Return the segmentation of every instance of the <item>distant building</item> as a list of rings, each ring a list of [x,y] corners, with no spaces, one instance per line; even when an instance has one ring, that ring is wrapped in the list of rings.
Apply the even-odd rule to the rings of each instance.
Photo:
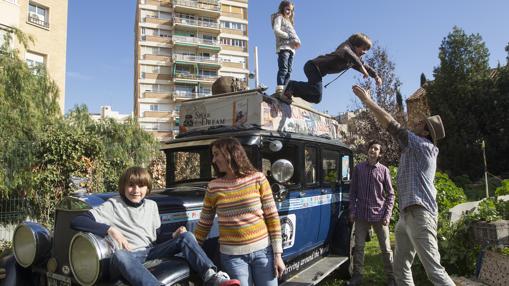
[[[426,94],[425,88],[419,87],[407,100],[406,98],[408,124],[411,126],[416,123],[422,119],[427,117],[431,115]]]
[[[149,131],[161,140],[172,139],[178,133],[180,121],[179,115],[180,103],[185,100],[211,95],[211,84],[220,76],[234,76],[248,83],[248,0],[137,0],[135,27],[135,61],[134,114],[143,129]]]
[[[119,112],[111,110],[111,106],[101,106],[101,110],[99,114],[95,113],[96,114],[92,113],[89,115],[93,118],[91,119],[98,121],[104,119],[110,118],[120,123],[124,123],[127,120],[133,116],[130,114],[120,114]]]
[[[349,111],[341,113],[337,116],[334,118],[338,121],[339,125],[339,130],[340,134],[343,139],[347,139],[345,137],[352,135],[349,132],[348,126],[352,119],[354,118],[360,113],[366,110],[367,109],[358,109],[354,111]]]
[[[26,50],[16,40],[14,35],[12,46],[20,50],[20,57],[24,59],[29,66],[45,65],[51,78],[55,81],[58,87],[60,96],[58,100],[62,114],[64,111],[65,87],[66,61],[67,27],[68,4],[68,0],[39,0],[35,1],[23,0],[0,0],[0,44],[4,44],[4,34],[12,32],[12,28],[20,29],[24,34],[31,35],[34,39],[34,44],[30,43]]]

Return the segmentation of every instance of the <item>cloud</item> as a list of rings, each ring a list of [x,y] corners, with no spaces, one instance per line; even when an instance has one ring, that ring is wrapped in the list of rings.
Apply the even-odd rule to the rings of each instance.
[[[81,80],[87,81],[92,79],[92,76],[86,75],[79,72],[77,72],[69,71],[68,73],[67,71],[67,76],[72,79]]]

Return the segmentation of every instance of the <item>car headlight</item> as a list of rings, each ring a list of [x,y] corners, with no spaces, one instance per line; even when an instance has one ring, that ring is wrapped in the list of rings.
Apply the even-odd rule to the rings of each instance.
[[[90,233],[85,233],[79,232],[72,239],[69,248],[69,260],[72,272],[76,280],[82,285],[93,285],[101,278],[104,273],[105,265],[108,261],[106,259],[111,257],[114,249],[109,239],[100,237]]]
[[[15,258],[18,264],[26,268],[39,261],[48,255],[51,248],[51,236],[49,231],[39,224],[32,222],[24,222],[16,227],[13,237],[13,246]]]
[[[285,159],[279,159],[272,164],[271,169],[272,176],[276,181],[280,183],[284,183],[291,179],[294,173],[294,167],[292,163],[289,160]]]

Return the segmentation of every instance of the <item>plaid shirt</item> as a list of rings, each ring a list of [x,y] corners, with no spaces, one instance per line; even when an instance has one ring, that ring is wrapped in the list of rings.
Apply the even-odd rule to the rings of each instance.
[[[383,220],[389,220],[392,214],[392,210],[394,203],[394,192],[392,187],[390,173],[388,168],[378,162],[372,166],[367,161],[356,165],[354,170],[350,188],[350,214],[357,219],[362,219],[371,222],[380,222]]]
[[[436,164],[439,151],[437,147],[430,141],[426,138],[420,137],[400,126],[396,121],[389,123],[388,132],[396,138],[403,150],[400,158],[400,162],[398,170],[397,182],[399,205],[399,209],[402,210],[411,205],[420,205],[426,208],[427,210],[436,215],[438,211],[436,200],[436,190],[434,184],[434,180],[436,169]]]

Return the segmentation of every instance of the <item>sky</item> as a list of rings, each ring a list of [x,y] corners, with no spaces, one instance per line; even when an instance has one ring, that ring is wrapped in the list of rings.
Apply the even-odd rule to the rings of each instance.
[[[440,44],[454,26],[460,27],[468,34],[480,34],[490,52],[490,65],[495,68],[498,63],[505,64],[507,53],[504,49],[509,42],[509,0],[428,0],[424,1],[388,0],[345,1],[341,0],[295,0],[295,28],[302,42],[302,46],[297,52],[294,59],[292,79],[307,80],[302,70],[305,61],[330,52],[353,33],[364,32],[378,45],[386,49],[390,59],[395,63],[395,73],[402,83],[401,92],[404,98],[409,97],[419,86],[421,72],[429,79],[433,79],[433,68],[439,65],[438,52]],[[70,0],[68,8],[68,26],[65,111],[67,112],[75,106],[85,104],[91,112],[99,112],[101,105],[109,105],[115,111],[125,114],[133,112],[134,74],[134,36],[135,0]],[[250,70],[254,72],[254,47],[258,46],[260,83],[268,87],[272,93],[276,85],[277,61],[274,35],[270,25],[270,14],[275,12],[280,1],[270,0],[250,0],[248,9]],[[317,110],[334,115],[355,108],[355,98],[350,87],[359,80],[360,74],[351,69],[323,91],[322,102],[314,106]],[[331,81],[335,76],[330,74],[324,78],[324,83]],[[254,79],[250,84],[254,87]]]

